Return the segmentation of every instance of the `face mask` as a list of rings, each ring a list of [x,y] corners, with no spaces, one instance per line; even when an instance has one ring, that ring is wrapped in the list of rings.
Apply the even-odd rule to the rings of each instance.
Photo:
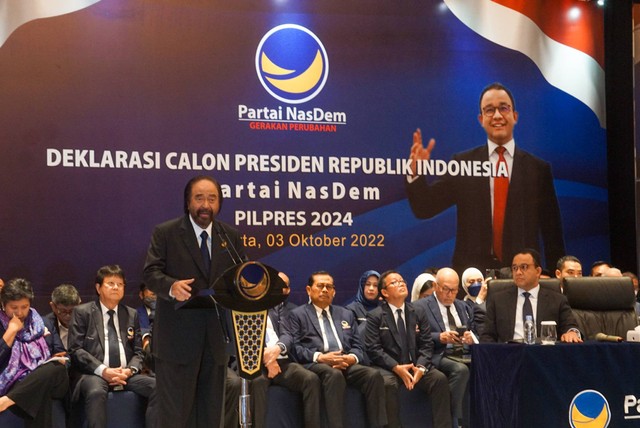
[[[149,309],[154,310],[155,310],[156,306],[156,298],[154,297],[144,297],[143,300],[144,305],[148,307]]]
[[[468,286],[468,294],[473,297],[479,296],[478,295],[482,287],[482,283],[478,281],[473,283]]]

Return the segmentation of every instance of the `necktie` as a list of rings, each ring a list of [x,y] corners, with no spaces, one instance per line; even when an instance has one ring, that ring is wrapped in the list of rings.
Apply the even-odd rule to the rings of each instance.
[[[451,306],[449,305],[450,306],[446,306],[447,311],[447,315],[449,326],[449,330],[451,331],[455,331],[457,327],[457,325],[454,317],[451,311]]]
[[[113,310],[107,310],[109,317],[107,328],[108,337],[109,353],[109,366],[113,368],[121,367],[120,354],[117,332],[116,330],[113,315],[114,317],[115,311]]]
[[[410,362],[408,347],[407,333],[404,320],[402,316],[402,309],[399,308],[396,310],[397,314],[397,326],[400,340],[401,352],[401,364],[406,364]]]
[[[322,310],[322,316],[324,329],[327,340],[328,347],[327,352],[336,351],[340,349],[336,338],[332,328],[331,323],[328,317],[326,310]]]
[[[201,236],[201,243],[200,247],[201,253],[203,259],[205,270],[208,276],[211,266],[211,258],[208,247],[208,233],[205,231],[203,231],[200,236]]]
[[[535,319],[533,319],[533,312],[531,302],[528,298],[532,295],[528,292],[524,292],[522,293],[525,299],[522,312],[523,312],[523,324],[526,319],[527,315],[531,316],[535,325]]]
[[[507,201],[509,182],[508,174],[507,176],[498,176],[494,177],[494,185],[493,234],[493,247],[495,256],[502,262],[502,244],[505,210]],[[507,163],[504,156],[505,148],[501,146],[495,149],[499,157],[496,166],[496,171],[508,171]]]

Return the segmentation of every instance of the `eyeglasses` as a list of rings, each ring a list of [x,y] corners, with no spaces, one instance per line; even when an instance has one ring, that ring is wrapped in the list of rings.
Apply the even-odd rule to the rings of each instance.
[[[56,308],[56,311],[58,315],[64,316],[68,316],[72,315],[73,311],[73,309],[64,309]]]
[[[483,115],[487,117],[493,117],[497,111],[503,116],[508,114],[512,111],[512,107],[507,104],[503,104],[497,107],[493,106],[488,106],[483,108],[482,111]]]
[[[394,280],[387,284],[387,287],[393,287],[397,286],[406,285],[406,282],[403,280]]]
[[[113,289],[118,288],[124,288],[125,286],[125,284],[124,283],[106,282],[108,283],[104,283],[104,285],[108,286],[108,287]]]
[[[328,292],[329,291],[333,291],[335,288],[336,287],[332,284],[325,284],[318,283],[314,284],[315,287],[321,290],[326,288]]]
[[[444,293],[447,294],[457,294],[458,290],[457,288],[450,288],[443,286],[441,288]]]
[[[530,266],[534,266],[531,264],[523,264],[525,263],[518,265],[512,265],[511,268],[512,272],[516,272],[519,270],[523,271],[521,272],[526,272]]]

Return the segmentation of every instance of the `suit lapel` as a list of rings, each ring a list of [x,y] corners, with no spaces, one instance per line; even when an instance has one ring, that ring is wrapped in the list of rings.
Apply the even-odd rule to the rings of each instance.
[[[417,361],[416,360],[415,350],[416,336],[415,338],[416,332],[415,326],[416,324],[416,314],[413,306],[406,302],[404,311],[405,315],[405,322],[407,333],[407,342],[409,354],[413,362]]]
[[[443,332],[446,330],[440,309],[440,308],[435,298],[436,297],[429,297],[428,304],[429,309],[432,313],[437,322],[441,332]]]
[[[103,352],[103,359],[106,351],[104,348],[105,344],[104,324],[102,313],[100,304],[97,302],[93,302],[90,315],[93,324],[94,324],[99,341],[100,346]]]
[[[128,336],[129,315],[127,310],[124,305],[118,305],[118,312],[119,332],[120,336],[127,359],[129,359],[127,344],[128,342]]]
[[[318,318],[317,313],[313,304],[306,304],[308,305],[304,308],[306,309],[306,314],[310,323],[316,330],[317,335],[321,338],[322,338],[322,331],[320,327]]]
[[[334,309],[333,305],[332,304],[329,308],[331,315],[332,320],[339,339],[342,345],[343,349],[345,349],[345,340],[343,332],[342,323],[343,320],[339,317],[337,313],[338,311]]]
[[[517,298],[519,290],[514,284],[513,289],[506,291],[507,303],[508,307],[512,309],[506,311],[508,318],[508,325],[510,326],[509,331],[510,337],[507,339],[509,340],[513,339],[513,335],[515,330],[515,316],[517,308]]]
[[[469,324],[469,320],[470,318],[467,312],[468,306],[463,302],[456,299],[455,301],[454,299],[454,305],[458,314],[461,323],[467,327],[468,330],[472,327]]]
[[[401,344],[397,324],[395,321],[395,317],[389,305],[385,303],[383,313],[387,319],[387,324],[391,332],[392,336],[398,347],[398,349],[401,349]]]

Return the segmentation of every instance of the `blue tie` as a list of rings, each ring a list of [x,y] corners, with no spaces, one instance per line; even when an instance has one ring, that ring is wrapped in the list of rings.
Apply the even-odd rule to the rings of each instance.
[[[208,276],[210,272],[211,264],[211,257],[208,248],[208,233],[205,231],[203,231],[200,236],[201,236],[201,243],[200,247],[201,253],[203,259],[205,270]]]
[[[327,352],[336,351],[340,349],[329,319],[326,310],[322,310],[322,315],[324,328],[328,346]]]

